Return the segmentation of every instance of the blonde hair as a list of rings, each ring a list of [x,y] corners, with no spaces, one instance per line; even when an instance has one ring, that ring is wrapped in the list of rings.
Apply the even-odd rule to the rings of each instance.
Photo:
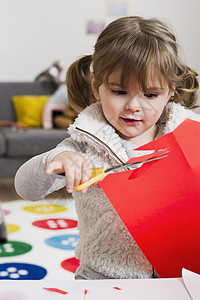
[[[179,59],[178,52],[178,46],[174,35],[166,24],[155,18],[147,19],[137,16],[131,16],[118,19],[108,25],[99,36],[94,48],[94,54],[85,56],[79,59],[72,64],[67,71],[66,80],[70,104],[75,110],[80,111],[92,103],[96,101],[91,89],[90,67],[92,63],[95,80],[97,88],[103,83],[107,84],[109,76],[116,68],[121,68],[121,85],[125,87],[132,77],[137,80],[143,91],[146,91],[148,78],[156,74],[160,81],[165,80],[171,91],[175,86],[175,91],[169,101],[180,103],[187,108],[196,108],[197,92],[199,86],[197,78],[198,74],[193,70],[187,66]]]

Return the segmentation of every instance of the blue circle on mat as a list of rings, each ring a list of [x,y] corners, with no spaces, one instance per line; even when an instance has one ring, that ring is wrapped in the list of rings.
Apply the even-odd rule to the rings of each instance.
[[[38,280],[42,279],[46,276],[47,272],[48,271],[44,268],[40,266],[31,264],[21,263],[2,263],[4,264],[0,264],[0,280]]]
[[[72,234],[70,235],[65,235],[55,236],[50,238],[46,240],[45,241],[46,244],[53,247],[66,250],[75,250],[76,247],[80,236],[76,234]]]

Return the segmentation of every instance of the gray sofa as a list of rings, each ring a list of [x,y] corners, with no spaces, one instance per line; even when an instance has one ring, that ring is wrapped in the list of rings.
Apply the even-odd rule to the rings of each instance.
[[[27,160],[36,155],[54,148],[58,143],[68,136],[66,130],[54,128],[49,130],[46,130],[42,128],[29,128],[26,130],[17,129],[9,126],[0,126],[0,178],[12,178],[20,166]],[[56,90],[57,86],[51,83],[47,82],[5,82],[0,84],[0,120],[11,121],[16,122],[15,113],[12,102],[12,96],[17,95],[43,95],[52,94]]]

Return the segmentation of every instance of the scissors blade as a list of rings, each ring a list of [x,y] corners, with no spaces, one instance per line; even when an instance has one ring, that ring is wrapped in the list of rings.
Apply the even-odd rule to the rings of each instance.
[[[167,156],[169,151],[165,149],[161,149],[161,150],[157,150],[149,155],[138,157],[138,161],[137,161],[126,163],[112,167],[107,169],[106,167],[99,168],[95,168],[93,169],[93,173],[90,179],[82,184],[77,186],[74,186],[74,190],[77,191],[79,191],[87,187],[104,178],[107,174],[108,173],[114,170],[121,171],[123,171],[124,167],[126,169],[132,168],[131,167],[141,163],[145,163],[149,162],[163,158]],[[157,152],[159,152],[160,151],[161,156],[151,157],[151,156]]]
[[[117,171],[119,172],[120,170],[131,168],[133,166],[137,165],[141,163],[144,164],[142,163],[147,163],[152,161],[160,159],[168,156],[167,152],[166,154],[156,157],[148,159],[144,161],[140,162],[141,161],[136,162],[124,163],[124,164],[112,167],[106,170],[105,171],[106,174],[113,171]]]

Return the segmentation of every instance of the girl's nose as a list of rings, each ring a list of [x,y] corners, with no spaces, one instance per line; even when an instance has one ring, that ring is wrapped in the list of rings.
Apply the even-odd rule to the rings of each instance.
[[[131,112],[139,112],[141,111],[141,107],[140,102],[138,98],[138,97],[135,96],[133,97],[127,102],[126,107],[127,110],[131,110]]]

